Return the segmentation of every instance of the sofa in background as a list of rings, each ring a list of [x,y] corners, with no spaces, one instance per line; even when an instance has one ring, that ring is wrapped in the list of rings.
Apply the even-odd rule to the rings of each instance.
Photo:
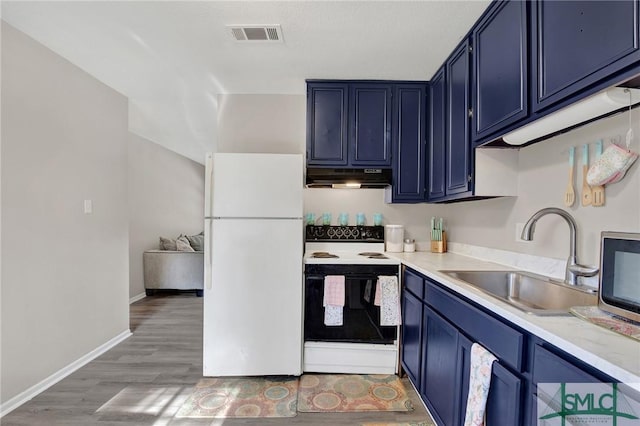
[[[143,253],[144,285],[147,296],[153,295],[156,290],[170,289],[177,290],[195,290],[198,297],[202,297],[203,293],[204,273],[204,251],[181,251],[159,250],[148,250]]]

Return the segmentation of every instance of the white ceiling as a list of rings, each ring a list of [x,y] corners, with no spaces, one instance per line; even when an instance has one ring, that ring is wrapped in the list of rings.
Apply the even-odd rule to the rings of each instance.
[[[106,2],[86,1],[52,2],[2,1],[2,19],[27,34],[129,98],[129,130],[199,162],[203,162],[205,152],[215,149],[217,122],[217,94],[304,94],[306,78],[345,79],[389,79],[428,80],[488,5],[489,0],[467,1],[317,1],[110,1]],[[285,43],[243,44],[235,42],[224,27],[230,24],[281,24]]]

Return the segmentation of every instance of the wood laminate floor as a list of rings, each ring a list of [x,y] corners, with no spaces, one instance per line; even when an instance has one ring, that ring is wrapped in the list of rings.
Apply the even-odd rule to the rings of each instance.
[[[131,305],[131,330],[134,335],[4,417],[0,421],[3,426],[18,425],[156,425],[307,425],[416,424],[431,424],[431,420],[413,389],[407,389],[416,410],[409,412],[327,413],[299,413],[295,418],[225,419],[178,419],[173,416],[191,393],[193,387],[202,377],[202,298],[198,298],[192,293],[174,293],[148,297]]]

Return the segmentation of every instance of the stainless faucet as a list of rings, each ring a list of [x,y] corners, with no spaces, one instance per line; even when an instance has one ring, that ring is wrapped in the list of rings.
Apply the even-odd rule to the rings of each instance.
[[[544,208],[533,214],[526,223],[521,234],[521,238],[526,241],[532,241],[536,222],[542,217],[548,214],[556,214],[565,219],[569,226],[570,230],[570,254],[567,263],[565,274],[565,283],[571,285],[578,285],[578,276],[590,277],[594,276],[599,272],[598,268],[594,268],[587,266],[578,264],[576,253],[577,247],[576,240],[577,226],[575,220],[571,215],[562,209],[550,207],[551,208]]]

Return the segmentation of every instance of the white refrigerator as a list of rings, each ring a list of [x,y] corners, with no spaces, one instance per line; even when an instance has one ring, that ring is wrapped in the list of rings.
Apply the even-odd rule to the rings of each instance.
[[[303,324],[303,159],[302,155],[208,153],[206,160],[205,209],[205,267],[203,345],[203,376],[301,375],[302,371]]]

